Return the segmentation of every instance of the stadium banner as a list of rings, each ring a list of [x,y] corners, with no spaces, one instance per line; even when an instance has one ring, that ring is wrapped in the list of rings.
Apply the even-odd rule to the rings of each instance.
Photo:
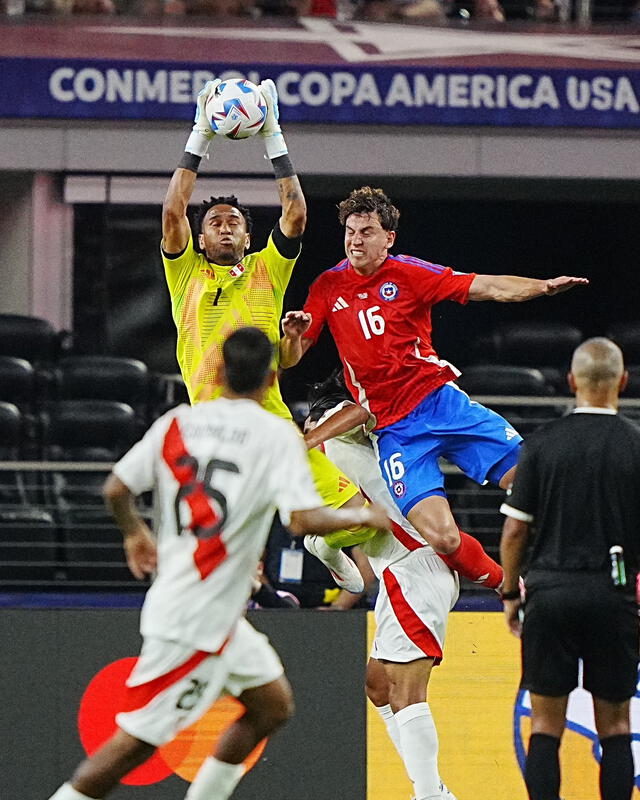
[[[279,94],[282,119],[288,123],[391,125],[455,125],[571,127],[632,129],[640,126],[640,71],[631,66],[624,68],[579,68],[474,66],[311,64],[257,64],[230,71],[228,62],[212,64],[113,59],[39,58],[0,57],[0,70],[4,78],[0,87],[0,116],[22,118],[128,120],[187,120],[192,117],[195,98],[205,82],[212,77],[246,77],[256,83],[268,76],[275,80]]]
[[[439,764],[441,777],[455,796],[461,798],[490,798],[494,800],[526,800],[527,794],[522,776],[530,731],[530,703],[528,693],[519,691],[520,667],[520,643],[507,630],[502,612],[453,612],[449,618],[443,663],[432,671],[428,695],[440,742]],[[599,751],[590,694],[580,688],[572,693],[569,700],[567,727],[561,744],[562,800],[598,800]],[[368,706],[368,800],[404,800],[411,796],[411,784],[378,714]],[[632,729],[636,788],[640,786],[640,691],[631,702]],[[375,630],[375,622],[371,616],[368,633],[370,644]],[[635,788],[633,798],[639,800],[640,792]]]
[[[93,753],[115,730],[115,713],[123,707],[124,684],[140,649],[139,609],[55,607],[55,602],[72,605],[83,601],[63,595],[62,601],[49,596],[54,608],[0,608],[0,638],[12,646],[5,648],[3,663],[3,688],[8,701],[4,707],[5,745],[0,768],[0,798],[46,798],[68,777],[86,753]],[[283,730],[259,744],[245,761],[245,776],[234,794],[234,800],[252,800],[256,798],[339,798],[343,800],[364,800],[366,780],[366,718],[363,679],[366,660],[366,613],[329,613],[280,610],[249,611],[250,623],[267,635],[280,655],[295,694],[296,714]],[[192,779],[223,731],[242,714],[243,705],[227,695],[218,700],[202,718],[159,749],[148,761],[128,774],[113,795],[115,800],[173,800],[184,796]],[[180,700],[187,709],[192,690],[188,689]]]

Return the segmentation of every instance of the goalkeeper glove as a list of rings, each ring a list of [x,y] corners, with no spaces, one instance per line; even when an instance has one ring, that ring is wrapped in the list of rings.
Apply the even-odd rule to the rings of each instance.
[[[214,79],[206,83],[198,94],[193,128],[185,146],[185,151],[193,154],[199,157],[205,156],[214,133],[208,120],[205,109],[207,101],[221,83],[221,79]]]
[[[279,122],[278,96],[275,84],[271,79],[261,81],[260,90],[267,107],[267,112],[265,120],[259,134],[263,138],[267,157],[271,160],[287,154],[288,149],[283,136]]]

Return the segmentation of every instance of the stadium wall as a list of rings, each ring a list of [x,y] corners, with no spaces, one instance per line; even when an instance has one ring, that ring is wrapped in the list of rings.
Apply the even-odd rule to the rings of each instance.
[[[363,681],[365,664],[374,631],[373,613],[259,611],[250,613],[251,622],[270,637],[284,663],[296,697],[296,717],[250,760],[251,768],[237,791],[238,800],[262,797],[277,800],[408,800],[412,789],[378,715],[364,700]],[[131,609],[4,609],[0,613],[0,637],[11,646],[5,647],[3,669],[5,745],[0,766],[0,797],[42,800],[69,775],[84,752],[78,731],[81,727],[84,744],[108,735],[122,682],[139,648],[138,611]],[[428,698],[439,729],[441,775],[456,796],[490,800],[526,800],[520,767],[528,735],[529,709],[527,697],[519,693],[519,642],[508,634],[501,612],[452,612],[443,665],[433,672]],[[115,800],[171,800],[182,796],[215,737],[239,711],[236,703],[228,699],[218,704],[187,734],[161,750],[147,766],[113,794]],[[597,800],[598,756],[588,693],[576,689],[569,703],[569,727],[562,744],[564,800]],[[640,715],[634,699],[632,706],[633,731],[640,728]]]

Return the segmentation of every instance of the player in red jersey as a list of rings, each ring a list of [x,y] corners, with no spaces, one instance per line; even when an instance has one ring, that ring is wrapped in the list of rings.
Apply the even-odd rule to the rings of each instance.
[[[481,483],[489,481],[507,489],[513,479],[521,437],[502,417],[468,398],[453,382],[459,371],[438,357],[431,343],[431,307],[442,300],[517,302],[556,294],[587,283],[588,279],[563,276],[547,280],[513,276],[466,274],[409,256],[393,256],[388,252],[395,242],[399,213],[382,190],[365,187],[354,191],[339,205],[339,219],[344,226],[346,259],[320,275],[311,288],[303,313],[291,312],[284,318],[281,346],[281,367],[292,367],[315,341],[326,323],[334,338],[344,367],[346,383],[354,399],[376,417],[375,437],[382,474],[401,512],[454,570],[492,588],[499,587],[503,572],[474,539],[458,529],[444,492],[444,477],[437,462],[441,455],[459,466],[468,476]]]

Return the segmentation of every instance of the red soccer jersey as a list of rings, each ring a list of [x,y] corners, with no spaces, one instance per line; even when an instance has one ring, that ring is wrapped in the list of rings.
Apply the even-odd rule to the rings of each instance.
[[[430,392],[456,377],[456,372],[445,362],[440,361],[431,343],[431,307],[442,300],[453,300],[465,305],[475,273],[458,273],[449,268],[404,255],[390,256],[373,276],[362,276],[355,272],[347,259],[321,274],[312,285],[304,310],[312,315],[312,323],[305,336],[315,343],[325,323],[331,331],[345,369],[345,379],[354,399],[376,416],[378,428],[387,426],[410,413]]]

